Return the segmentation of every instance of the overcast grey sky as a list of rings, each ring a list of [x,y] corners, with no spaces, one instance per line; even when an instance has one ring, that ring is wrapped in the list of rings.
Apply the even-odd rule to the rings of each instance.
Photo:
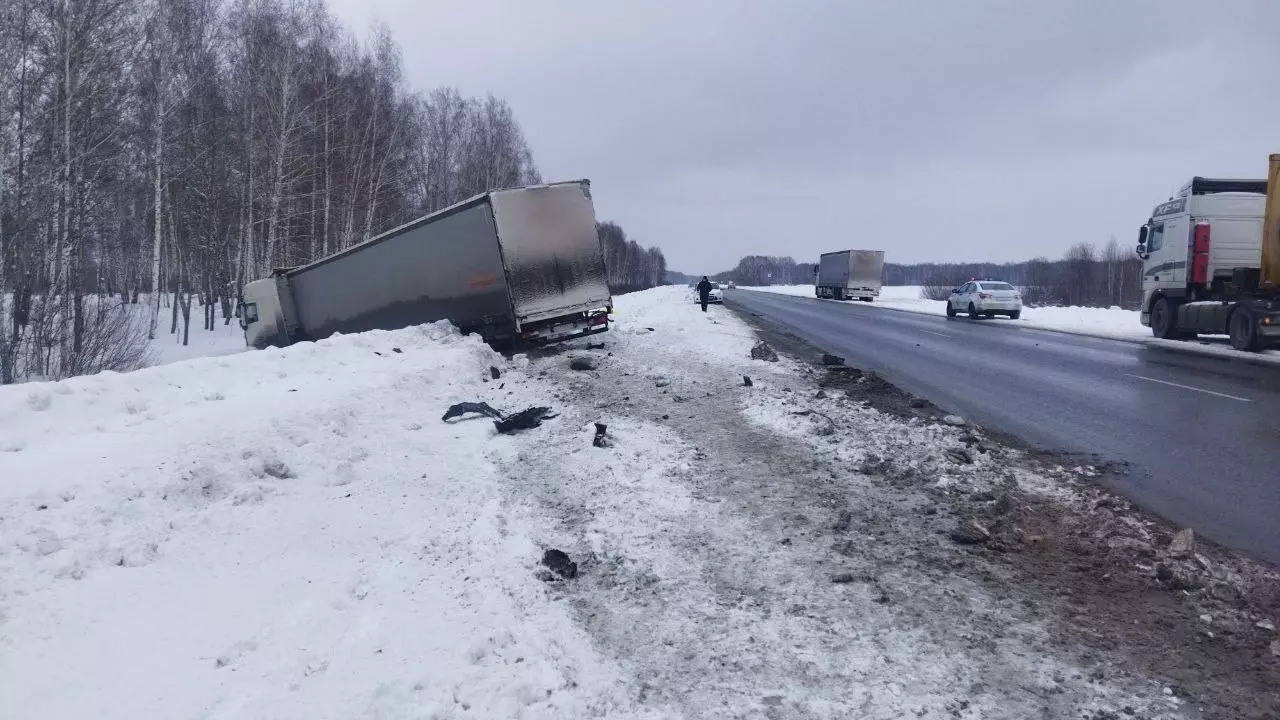
[[[1280,149],[1280,0],[1168,0],[847,1],[614,0],[329,0],[336,15],[363,35],[376,19],[388,24],[403,50],[408,81],[420,89],[453,84],[469,95],[491,91],[512,103],[546,179],[591,178],[599,219],[614,219],[643,244],[661,246],[672,268],[695,274],[729,269],[743,254],[787,255],[809,261],[822,251],[855,247],[884,249],[890,262],[1026,259],[1039,254],[1055,258],[1076,241],[1104,243],[1114,234],[1128,247],[1152,206],[1192,175],[1264,177],[1267,155]]]

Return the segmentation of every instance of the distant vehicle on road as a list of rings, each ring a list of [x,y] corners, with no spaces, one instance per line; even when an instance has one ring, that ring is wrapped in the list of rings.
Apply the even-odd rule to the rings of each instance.
[[[947,302],[946,315],[953,318],[960,312],[966,312],[970,318],[986,317],[991,318],[998,314],[1006,315],[1012,319],[1019,319],[1022,308],[1021,294],[1015,287],[1006,282],[989,280],[969,281],[953,290]]]
[[[869,302],[880,295],[885,253],[877,250],[846,250],[822,254],[819,259],[815,292],[816,297],[840,300],[856,298]]]
[[[260,348],[377,329],[394,329],[447,319],[465,332],[476,332],[495,345],[550,342],[607,331],[612,304],[588,180],[491,191],[466,200],[301,267],[275,270],[270,277],[249,282],[243,289],[240,308],[246,344]]]
[[[723,303],[723,288],[720,283],[712,282],[712,288],[708,295],[708,303],[716,304],[717,303]],[[700,303],[700,297],[695,288],[692,297],[694,303]]]
[[[1156,206],[1147,222],[1140,229],[1136,254],[1143,260],[1141,323],[1150,327],[1156,337],[1167,339],[1193,339],[1199,334],[1227,334],[1234,349],[1256,352],[1271,344],[1280,344],[1280,154],[1270,155],[1268,178],[1252,180],[1193,177],[1173,198]]]
[[[731,290],[736,289],[736,283],[733,281],[729,281],[727,284],[727,289]]]

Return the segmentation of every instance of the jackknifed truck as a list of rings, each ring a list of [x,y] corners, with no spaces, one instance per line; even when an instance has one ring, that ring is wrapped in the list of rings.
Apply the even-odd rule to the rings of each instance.
[[[1173,197],[1155,207],[1149,220],[1140,228],[1136,252],[1143,261],[1141,323],[1150,327],[1155,337],[1167,339],[1191,339],[1200,334],[1228,335],[1234,349],[1254,352],[1280,342],[1280,153],[1269,157],[1268,178],[1262,180],[1193,178]]]
[[[816,271],[815,295],[819,298],[829,298],[839,300],[856,298],[869,302],[880,295],[884,263],[884,252],[877,250],[845,250],[821,254]]]
[[[247,345],[260,348],[376,329],[395,329],[447,319],[466,332],[475,332],[495,346],[552,342],[607,331],[612,305],[601,244],[598,237],[589,181],[583,180],[485,192],[306,265],[274,271],[271,276],[245,285],[239,311]]]

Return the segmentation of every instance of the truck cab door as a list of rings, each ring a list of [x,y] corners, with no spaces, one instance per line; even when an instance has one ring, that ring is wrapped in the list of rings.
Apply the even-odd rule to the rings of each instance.
[[[1161,285],[1166,283],[1181,287],[1185,286],[1188,271],[1190,232],[1190,218],[1186,215],[1168,220],[1164,224],[1163,240],[1164,250],[1162,255],[1170,266],[1170,270],[1159,273]]]

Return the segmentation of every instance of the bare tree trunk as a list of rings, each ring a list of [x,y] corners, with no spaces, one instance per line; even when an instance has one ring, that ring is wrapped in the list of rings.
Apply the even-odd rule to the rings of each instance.
[[[157,93],[155,117],[153,121],[154,145],[153,198],[154,211],[153,218],[154,224],[151,271],[153,299],[151,305],[151,314],[149,326],[148,339],[155,339],[160,303],[160,272],[162,241],[162,200],[163,196],[162,175],[163,129],[163,92],[158,89]],[[163,61],[161,61],[161,78],[163,75]]]

